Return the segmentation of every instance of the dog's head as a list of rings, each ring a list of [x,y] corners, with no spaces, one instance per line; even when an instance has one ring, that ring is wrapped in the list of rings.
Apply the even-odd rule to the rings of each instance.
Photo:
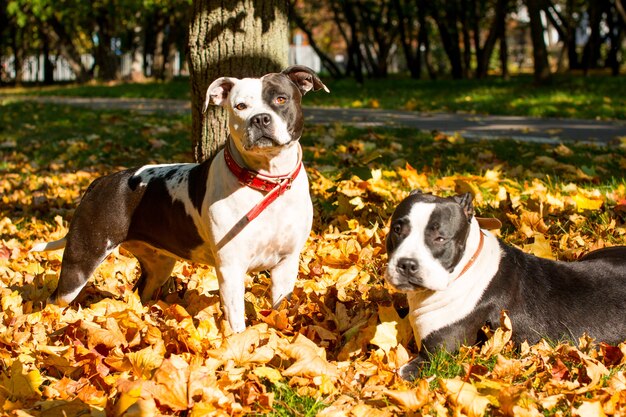
[[[281,147],[299,139],[303,128],[303,116],[301,108],[301,97],[309,91],[323,89],[328,92],[327,88],[312,70],[303,66],[292,66],[280,73],[271,73],[259,78],[248,78],[240,79],[229,77],[222,77],[214,81],[207,89],[204,112],[210,103],[225,107],[229,114],[229,126],[232,137],[247,151],[261,150],[271,147]]]
[[[389,261],[386,276],[387,281],[398,290],[406,292],[424,289],[439,291],[446,289],[453,278],[452,273],[459,263],[465,252],[472,219],[474,214],[471,193],[445,198],[413,191],[409,196],[400,203],[393,214],[386,242]]]

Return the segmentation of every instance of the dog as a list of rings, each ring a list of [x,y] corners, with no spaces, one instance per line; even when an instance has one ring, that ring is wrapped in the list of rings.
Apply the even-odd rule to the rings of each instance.
[[[397,206],[390,222],[390,230],[386,240],[388,263],[385,278],[392,287],[407,294],[410,319],[416,341],[422,346],[417,358],[398,370],[403,379],[414,379],[422,363],[428,362],[428,353],[441,348],[452,353],[462,344],[475,344],[480,342],[481,327],[487,323],[498,323],[501,311],[506,309],[513,325],[512,340],[534,342],[546,337],[555,340],[565,337],[574,340],[586,333],[597,340],[609,343],[620,343],[626,338],[626,322],[623,315],[626,308],[626,247],[618,246],[597,250],[574,262],[561,262],[536,257],[504,243],[481,228],[475,217],[471,193],[444,198],[418,192],[413,192]]]
[[[229,137],[224,147],[211,159],[199,164],[176,164],[148,165],[115,173],[96,179],[87,189],[72,218],[67,235],[58,241],[36,245],[31,251],[44,251],[65,248],[57,287],[47,301],[65,306],[76,298],[98,265],[119,245],[133,254],[139,260],[141,275],[136,286],[143,303],[153,299],[170,275],[177,259],[214,265],[216,269],[222,305],[226,318],[235,333],[245,330],[244,298],[246,273],[255,271],[270,270],[272,301],[275,308],[293,291],[299,267],[299,256],[311,231],[313,212],[307,176],[302,166],[302,150],[299,142],[303,129],[302,96],[310,91],[329,90],[312,70],[303,66],[292,66],[280,73],[271,73],[259,78],[242,78],[222,77],[211,83],[207,90],[204,111],[211,104],[225,107],[228,114]]]

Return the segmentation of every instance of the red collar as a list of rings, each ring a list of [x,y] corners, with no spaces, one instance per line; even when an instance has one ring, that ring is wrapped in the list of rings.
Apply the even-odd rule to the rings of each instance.
[[[230,143],[227,141],[224,151],[224,156],[226,164],[229,169],[237,178],[242,185],[264,192],[268,192],[262,200],[247,213],[246,217],[249,222],[256,218],[259,214],[288,189],[289,189],[301,170],[302,164],[302,151],[300,145],[298,145],[298,161],[294,170],[288,174],[275,176],[271,175],[265,175],[258,172],[239,165],[234,159],[230,150]]]
[[[474,263],[482,250],[484,241],[484,232],[481,230],[479,230],[480,234],[480,238],[478,247],[459,275],[455,278],[455,280],[459,278],[465,273],[469,270],[469,269]]]

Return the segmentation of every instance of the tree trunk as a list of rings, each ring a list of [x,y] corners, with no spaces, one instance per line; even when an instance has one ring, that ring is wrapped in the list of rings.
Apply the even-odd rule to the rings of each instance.
[[[12,25],[11,47],[13,51],[14,61],[13,61],[15,76],[15,85],[19,86],[22,84],[23,72],[23,63],[22,61],[23,53],[20,31],[17,27],[17,25]]]
[[[621,17],[619,15],[619,10],[615,7],[610,7],[608,10],[607,22],[609,27],[608,37],[610,41],[610,46],[605,63],[606,67],[611,68],[611,72],[613,76],[618,76],[620,72],[620,52],[624,34],[623,30],[624,26],[621,21]]]
[[[484,44],[481,48],[480,44],[476,46],[477,52],[477,60],[476,77],[480,79],[486,77],[488,73],[490,60],[498,38],[502,39],[500,46],[506,48],[505,30],[506,26],[506,18],[508,7],[508,0],[497,0],[495,7],[495,12],[494,19]],[[506,62],[504,62],[503,69],[506,69]],[[506,51],[504,56],[506,57]]]
[[[418,44],[419,50],[417,66],[421,69],[422,49],[423,46],[423,57],[424,63],[431,80],[437,79],[437,73],[432,63],[430,52],[429,27],[426,17],[427,7],[427,0],[417,0],[419,29],[418,36]]]
[[[225,142],[227,137],[227,126],[226,111],[221,107],[211,105],[204,115],[202,111],[207,89],[210,83],[221,76],[228,76],[240,78],[261,76],[269,72],[276,72],[286,68],[288,61],[288,13],[287,2],[283,0],[245,0],[234,2],[227,0],[194,0],[189,32],[189,52],[188,56],[191,80],[192,118],[192,139],[194,156],[197,161],[203,161],[213,156]]]
[[[68,63],[78,82],[85,82],[91,78],[90,70],[82,63],[81,56],[72,39],[66,30],[65,26],[61,22],[55,18],[51,18],[48,22],[52,30],[48,34],[52,39],[50,40],[57,44],[58,52]]]
[[[413,29],[417,24],[417,19],[414,13],[406,3],[401,4],[399,0],[394,0],[393,2],[398,18],[398,29],[400,42],[402,47],[407,67],[412,79],[419,79],[421,75],[420,48],[419,40],[417,43],[417,47],[414,49],[412,44],[416,39],[419,29],[415,30]]]
[[[145,42],[145,38],[144,21],[142,20],[141,13],[137,12],[135,16],[137,24],[132,30],[131,51],[132,60],[131,61],[131,68],[129,76],[130,81],[137,82],[145,81],[144,64],[144,58],[145,54],[144,50]]]
[[[584,73],[587,74],[588,70],[593,68],[597,68],[600,55],[600,49],[602,44],[602,40],[600,30],[600,25],[602,18],[602,8],[605,2],[595,1],[589,3],[588,14],[589,12],[589,21],[590,35],[588,40],[583,49],[582,64]]]
[[[46,86],[54,83],[54,66],[50,58],[50,41],[44,29],[40,29],[40,34],[42,42],[43,68],[43,82]]]
[[[508,66],[508,47],[506,35],[506,27],[507,26],[503,25],[504,30],[500,39],[500,52],[499,57],[500,55],[501,71],[501,77],[507,81],[510,77]]]
[[[157,79],[162,80],[164,77],[165,53],[166,35],[165,37],[166,23],[166,17],[159,11],[157,15],[155,26],[156,30],[155,39],[155,45],[152,64],[152,76]]]
[[[431,7],[431,14],[435,21],[439,30],[441,41],[450,63],[451,67],[451,74],[453,79],[462,79],[464,74],[463,63],[460,47],[460,42],[457,24],[455,5],[449,5],[448,10],[445,10],[443,16],[436,5]]]
[[[526,0],[530,21],[531,36],[533,45],[534,71],[535,83],[545,83],[549,81],[551,76],[548,59],[547,49],[544,38],[545,29],[540,14],[540,0]]]
[[[312,48],[319,57],[323,66],[327,69],[333,78],[341,78],[343,75],[340,69],[330,57],[325,52],[321,50],[314,38],[311,28],[308,27],[296,9],[294,0],[289,0],[289,14],[290,18],[296,25],[299,28],[305,33]]]
[[[111,32],[113,26],[109,20],[109,16],[106,10],[102,9],[97,11],[99,12],[95,19],[97,29],[98,43],[96,47],[95,59],[98,70],[98,78],[105,81],[115,80],[119,78],[119,66],[117,57],[114,50],[112,48],[112,37]]]

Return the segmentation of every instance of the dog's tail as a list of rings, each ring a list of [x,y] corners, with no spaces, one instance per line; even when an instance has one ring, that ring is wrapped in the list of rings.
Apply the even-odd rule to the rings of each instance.
[[[66,246],[66,238],[64,237],[58,240],[50,242],[43,242],[35,244],[30,250],[29,252],[41,252],[57,250],[62,249]]]

